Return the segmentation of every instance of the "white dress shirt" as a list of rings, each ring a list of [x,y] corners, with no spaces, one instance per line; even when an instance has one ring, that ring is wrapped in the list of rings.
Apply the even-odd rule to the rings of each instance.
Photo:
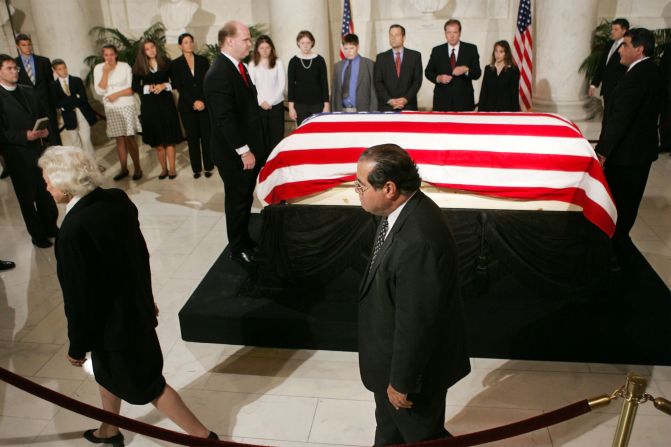
[[[258,104],[261,105],[264,101],[273,106],[284,102],[284,91],[286,84],[286,77],[283,64],[280,59],[276,59],[275,67],[271,69],[261,65],[257,66],[252,62],[249,66],[249,71],[250,77],[257,89],[257,94]]]

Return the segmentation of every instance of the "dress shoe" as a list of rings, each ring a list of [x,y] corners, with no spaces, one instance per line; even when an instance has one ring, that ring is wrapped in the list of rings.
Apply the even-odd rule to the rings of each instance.
[[[48,248],[54,245],[53,244],[53,243],[46,238],[42,239],[37,239],[33,238],[32,241],[33,245],[34,245],[40,248]]]
[[[124,436],[120,433],[111,437],[103,438],[95,436],[95,429],[91,429],[86,431],[85,431],[83,435],[85,439],[92,443],[99,444],[109,444],[113,447],[124,447]]]
[[[7,270],[12,269],[15,267],[15,263],[11,261],[8,261],[0,260],[0,270]]]
[[[125,178],[129,175],[129,171],[126,169],[113,177],[114,182],[115,181],[118,181]]]
[[[167,172],[161,172],[163,173],[159,174],[158,178],[159,180],[163,180],[163,179],[167,178],[168,174]]]
[[[133,180],[138,180],[142,178],[143,176],[143,171],[138,171],[140,172],[135,172],[132,177]]]
[[[216,433],[212,431],[211,430],[207,438],[207,439],[212,440],[218,440],[220,439]]]
[[[175,179],[177,177],[177,173],[175,172],[173,173],[168,175],[168,178],[171,180]]]
[[[205,175],[206,178],[210,178],[212,176],[212,172],[210,171],[205,171],[204,175]]]
[[[248,250],[237,253],[232,252],[230,255],[230,258],[235,261],[243,265],[248,266],[258,264],[262,260],[251,250]]]
[[[197,172],[193,173],[194,180],[195,179],[197,179],[201,177],[201,173],[200,172]]]

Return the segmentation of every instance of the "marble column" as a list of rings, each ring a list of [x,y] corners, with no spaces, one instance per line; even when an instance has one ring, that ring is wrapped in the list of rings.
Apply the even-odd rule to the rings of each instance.
[[[36,46],[35,52],[53,59],[60,58],[64,60],[68,66],[70,74],[85,78],[89,70],[82,60],[95,52],[94,37],[89,35],[90,23],[88,0],[64,0],[54,1],[30,0],[30,9],[35,30],[33,34]]]
[[[535,79],[533,91],[533,110],[560,114],[574,121],[586,120],[594,116],[598,109],[598,103],[587,96],[587,84],[583,74],[578,72],[578,68],[589,53],[592,32],[597,24],[597,14],[598,0],[537,0],[534,13],[535,29]]]
[[[296,45],[296,36],[300,30],[310,30],[314,36],[316,42],[314,50],[324,57],[329,68],[331,59],[330,49],[331,45],[329,32],[328,9],[326,0],[310,0],[309,5],[303,0],[271,0],[270,5],[270,34],[276,47],[278,57],[282,60],[286,67],[290,59],[300,51]]]

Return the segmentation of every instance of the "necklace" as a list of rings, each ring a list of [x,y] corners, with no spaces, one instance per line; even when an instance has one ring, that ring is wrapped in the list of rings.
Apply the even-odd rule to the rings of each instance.
[[[304,69],[309,70],[311,67],[312,63],[314,59],[315,58],[309,59],[309,62],[307,66],[304,63],[302,58],[299,58],[300,62]]]

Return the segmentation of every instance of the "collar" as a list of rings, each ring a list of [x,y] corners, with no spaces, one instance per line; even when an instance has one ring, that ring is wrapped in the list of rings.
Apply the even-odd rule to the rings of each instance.
[[[65,214],[67,215],[77,203],[81,200],[83,196],[73,196],[73,197],[66,205],[66,209]]]
[[[34,59],[33,56],[32,52],[30,55],[26,56],[25,56],[22,54],[20,55],[22,60],[24,63],[30,61]]]
[[[627,71],[630,71],[634,66],[643,61],[650,58],[647,56],[633,62],[629,67]]]
[[[59,76],[58,79],[63,83],[67,83],[69,78],[69,76],[64,78],[63,78]]]
[[[311,52],[307,55],[299,51],[296,55],[297,58],[307,60],[316,58],[318,55],[317,53],[313,52]]]
[[[1,86],[7,91],[12,92],[14,91],[18,88],[18,84],[16,84],[13,86],[8,86],[2,83],[0,83],[0,87]]]
[[[391,213],[387,216],[388,226],[387,235],[386,233],[385,238],[389,235],[390,230],[392,229],[394,224],[397,220],[402,210],[410,200],[416,193],[415,191],[410,197]]]
[[[239,61],[235,58],[223,51],[221,51],[221,55],[222,54],[226,57],[233,63],[236,68],[236,70],[238,66],[241,61]]]
[[[401,49],[397,49],[391,48],[392,54],[394,57],[398,52],[402,57],[404,52],[404,47],[399,48]]]
[[[453,46],[448,43],[448,50],[451,55],[453,48],[457,54],[459,51],[460,45],[460,41],[454,46]]]

